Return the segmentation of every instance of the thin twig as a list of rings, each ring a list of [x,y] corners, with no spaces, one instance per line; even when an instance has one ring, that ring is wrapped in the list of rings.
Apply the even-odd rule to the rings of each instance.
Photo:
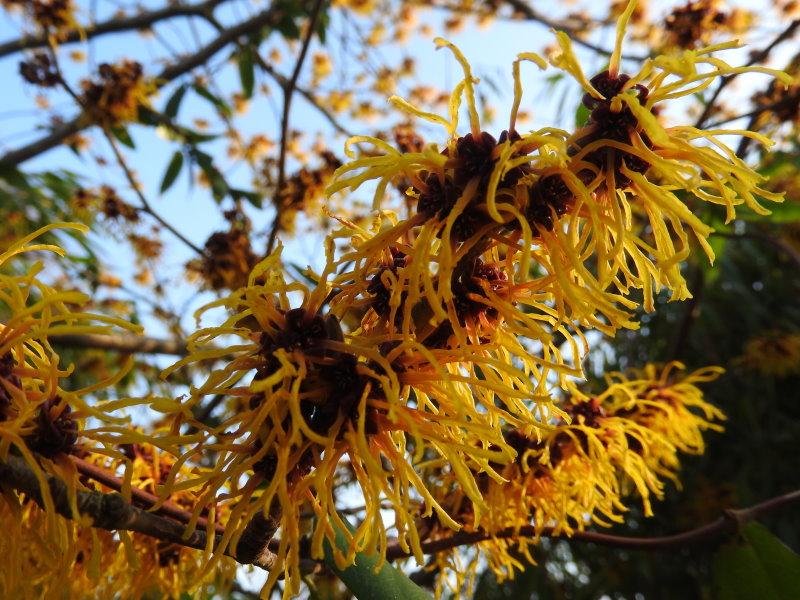
[[[183,16],[203,16],[210,13],[218,5],[227,0],[209,0],[194,5],[176,4],[170,4],[162,8],[128,17],[119,17],[94,25],[71,30],[60,35],[59,40],[60,45],[86,41],[106,34],[146,29],[160,21]],[[0,57],[5,56],[22,50],[49,47],[51,38],[46,35],[20,37],[0,44]]]
[[[133,354],[158,354],[184,356],[188,354],[185,340],[175,340],[161,339],[143,336],[121,334],[117,335],[85,334],[61,334],[50,336],[49,340],[55,345],[79,348],[101,349]]]
[[[353,134],[342,125],[333,113],[320,103],[319,99],[309,89],[296,85],[295,90],[299,94],[321,114],[338,133],[351,137]],[[287,87],[289,83],[288,79],[271,65],[265,61],[257,51],[253,53],[255,61],[259,68],[275,80],[283,89]],[[220,32],[224,31],[225,28],[213,15],[206,18],[207,22]],[[243,46],[239,44],[240,50]]]
[[[735,532],[741,525],[800,500],[800,490],[795,490],[747,508],[737,510],[731,509],[725,511],[723,516],[708,524],[673,535],[657,537],[633,537],[608,534],[591,531],[578,531],[569,536],[556,532],[551,528],[539,529],[533,526],[505,529],[495,533],[479,532],[460,532],[444,538],[421,543],[423,553],[428,554],[439,552],[460,546],[473,544],[492,539],[500,539],[530,537],[544,537],[596,544],[609,547],[638,550],[661,551],[671,550],[688,546],[714,543]],[[387,547],[387,560],[395,560],[413,555],[403,550],[398,543],[394,542]]]
[[[798,27],[800,27],[800,19],[796,19],[791,22],[770,44],[760,51],[752,55],[746,66],[750,66],[761,63],[766,60],[773,49],[778,45],[787,39],[793,36]],[[705,121],[710,116],[721,93],[740,73],[734,73],[722,77],[719,84],[712,94],[711,98],[707,101],[702,112],[698,118],[695,125],[698,128],[702,128]]]
[[[278,176],[274,204],[276,212],[267,245],[266,255],[270,254],[275,244],[280,223],[280,205],[279,196],[285,184],[286,176],[286,159],[288,143],[288,133],[291,104],[301,70],[316,28],[318,18],[325,0],[316,0],[310,16],[300,52],[289,80],[283,88],[283,107],[278,168]]]
[[[116,142],[111,134],[105,128],[103,132],[111,147],[118,164],[122,169],[131,187],[141,203],[141,209],[152,217],[163,227],[171,233],[188,247],[201,256],[205,256],[205,251],[192,242],[167,221],[157,212],[153,208],[142,192],[132,172],[128,166]]]
[[[549,28],[566,33],[574,43],[605,56],[610,56],[612,51],[585,40],[580,36],[577,28],[566,23],[551,19],[531,6],[524,0],[506,0],[516,13],[528,20],[537,22]],[[622,59],[640,62],[647,60],[648,56],[642,55],[633,55],[623,54]]]

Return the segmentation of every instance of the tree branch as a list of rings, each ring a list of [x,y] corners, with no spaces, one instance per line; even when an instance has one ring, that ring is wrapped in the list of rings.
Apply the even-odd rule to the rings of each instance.
[[[567,23],[556,21],[543,14],[528,4],[527,0],[506,0],[516,13],[522,15],[525,19],[537,22],[549,28],[566,33],[574,43],[604,56],[610,56],[612,51],[587,41],[581,38],[577,29]],[[622,55],[623,59],[642,62],[648,58],[648,56],[640,55]]]
[[[78,491],[76,500],[79,513],[92,518],[94,527],[111,531],[131,531],[182,546],[197,549],[205,549],[208,541],[205,531],[197,529],[190,535],[186,535],[184,525],[134,506],[125,501],[122,495],[118,493],[107,494],[94,491]],[[27,496],[43,507],[42,493],[35,473],[24,459],[10,454],[4,462],[0,462],[0,481]],[[46,474],[46,479],[57,513],[69,519],[75,518],[70,508],[68,487],[64,482],[52,475]],[[245,560],[227,548],[225,554],[243,564],[250,564],[268,570],[274,566],[276,557],[272,552],[266,550],[251,560]],[[215,545],[221,541],[221,535],[215,535]]]
[[[123,481],[104,469],[74,456],[69,456],[70,460],[75,464],[78,472],[111,489],[120,492],[123,488]],[[190,522],[193,514],[170,502],[165,500],[156,512],[186,524]],[[144,490],[131,486],[131,495],[134,502],[146,508],[150,508],[154,506],[160,501],[159,497]],[[207,519],[200,517],[197,521],[199,527],[204,529],[207,525]],[[217,523],[215,527],[218,533],[224,533],[224,527]]]
[[[49,340],[56,345],[83,348],[108,350],[126,353],[161,354],[169,355],[186,356],[188,352],[185,340],[174,340],[160,339],[143,336],[121,334],[117,335],[85,334],[61,334],[49,336]]]
[[[776,46],[793,36],[798,27],[800,27],[800,19],[796,19],[789,24],[770,44],[760,51],[752,55],[746,66],[751,66],[765,61]],[[695,125],[698,128],[702,128],[704,123],[711,114],[718,98],[723,90],[736,78],[739,73],[735,73],[722,77],[719,84],[706,104],[701,114],[698,118]],[[748,140],[751,138],[742,138]]]
[[[61,45],[81,42],[107,34],[128,31],[145,29],[160,21],[183,16],[203,16],[209,13],[218,5],[227,0],[208,0],[204,2],[192,5],[178,4],[147,12],[143,12],[133,16],[114,18],[98,24],[68,31],[59,41]],[[51,44],[49,37],[45,35],[23,37],[0,44],[0,57],[24,50],[47,47]]]
[[[712,522],[690,530],[673,535],[658,537],[632,537],[607,534],[591,531],[578,531],[569,536],[554,533],[553,528],[545,528],[539,531],[533,526],[510,528],[491,534],[482,531],[476,532],[460,532],[449,537],[422,543],[423,553],[430,554],[491,539],[500,539],[524,537],[545,537],[597,544],[605,546],[638,550],[661,551],[671,550],[688,546],[714,543],[735,532],[741,525],[800,500],[800,490],[795,490],[744,509],[728,509],[723,516]],[[396,542],[388,546],[386,559],[393,560],[410,557],[412,553],[404,552]]]
[[[288,81],[283,87],[283,107],[278,168],[278,176],[275,194],[276,198],[274,203],[276,212],[267,245],[266,254],[270,254],[275,244],[280,223],[280,204],[278,196],[284,188],[286,177],[286,157],[287,153],[289,120],[292,99],[294,94],[299,76],[316,27],[317,22],[324,0],[315,0],[314,6],[308,22],[304,40],[292,73]]]
[[[198,51],[173,64],[166,67],[154,79],[155,86],[160,88],[204,63],[236,39],[269,25],[279,23],[283,17],[283,10],[279,7],[271,6],[251,18],[237,25],[228,28],[216,38]],[[8,152],[0,158],[0,164],[16,166],[60,144],[67,138],[95,124],[90,114],[84,111],[70,121],[58,125],[46,136],[22,147]]]

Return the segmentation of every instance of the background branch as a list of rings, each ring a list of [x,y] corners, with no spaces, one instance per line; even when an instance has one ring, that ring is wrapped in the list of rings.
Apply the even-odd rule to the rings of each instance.
[[[263,27],[280,23],[283,18],[283,11],[280,7],[271,6],[249,19],[237,25],[228,28],[216,38],[194,53],[163,69],[154,79],[155,87],[160,88],[206,62],[212,57],[238,38],[251,33]],[[83,110],[79,115],[67,122],[56,125],[49,134],[16,150],[9,151],[0,158],[0,164],[16,166],[60,144],[69,137],[96,124],[91,115]]]
[[[473,544],[492,539],[502,539],[537,536],[598,544],[598,545],[638,550],[663,551],[694,545],[714,543],[735,532],[743,524],[785,507],[800,500],[800,490],[795,490],[744,509],[731,509],[724,511],[724,515],[712,522],[690,530],[673,535],[658,537],[631,537],[608,534],[591,531],[578,531],[569,536],[555,533],[552,528],[543,528],[540,532],[535,526],[526,526],[518,528],[510,528],[491,534],[482,531],[474,532],[460,532],[448,537],[422,543],[422,549],[425,554],[440,552],[454,547]],[[412,556],[403,551],[396,542],[388,546],[386,559],[391,560]]]
[[[104,22],[75,29],[69,30],[58,39],[60,45],[86,41],[106,34],[145,29],[160,21],[183,16],[203,16],[210,13],[216,6],[228,0],[209,0],[194,5],[180,4],[167,5],[163,8],[138,14],[131,16],[114,18]],[[36,36],[27,36],[5,42],[0,44],[0,57],[24,50],[47,47],[51,44],[47,35],[38,35]]]
[[[162,354],[169,355],[186,356],[188,352],[185,340],[174,340],[160,339],[143,336],[120,334],[115,335],[87,334],[61,334],[49,336],[49,340],[55,345],[80,348],[110,350],[126,353]]]
[[[276,212],[266,249],[266,255],[270,254],[275,244],[280,223],[280,196],[286,181],[286,163],[288,140],[289,119],[292,100],[300,73],[315,30],[324,0],[316,0],[307,24],[307,29],[300,52],[298,56],[292,73],[289,79],[283,87],[283,106],[278,167],[278,177],[275,192],[274,205]]]

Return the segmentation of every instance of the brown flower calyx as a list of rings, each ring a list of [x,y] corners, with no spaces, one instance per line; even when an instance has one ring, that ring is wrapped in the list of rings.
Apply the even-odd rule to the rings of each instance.
[[[381,265],[375,275],[371,278],[366,291],[373,296],[370,305],[373,310],[380,316],[384,318],[389,317],[391,310],[390,303],[392,292],[386,284],[384,274],[389,271],[396,279],[398,274],[398,270],[406,266],[410,258],[397,247],[393,246],[388,249],[392,257],[389,261]],[[404,291],[401,300],[401,304],[407,295]],[[403,316],[398,312],[398,319]]]
[[[552,231],[556,218],[563,216],[574,202],[574,195],[565,182],[561,175],[555,174],[542,177],[528,189],[528,201],[525,211],[526,218],[534,233],[543,230]]]
[[[336,422],[340,415],[346,420],[355,422],[359,415],[359,405],[367,386],[368,378],[357,370],[358,361],[355,356],[347,354],[339,354],[336,358],[319,366],[316,379],[310,387],[310,391],[317,394],[317,398],[301,400],[301,413],[309,426],[315,433],[326,435]],[[373,419],[368,418],[366,422],[367,433],[377,433]]]
[[[565,411],[573,418],[573,424],[578,424],[593,428],[599,427],[599,419],[606,416],[606,412],[598,398],[592,398],[586,401],[575,402],[565,407]]]
[[[139,62],[131,60],[124,60],[118,64],[102,63],[98,69],[98,77],[93,80],[86,80],[81,83],[83,89],[82,104],[96,113],[96,117],[102,121],[117,122],[121,116],[130,112],[137,102],[133,95],[138,86],[143,82],[143,67]]]
[[[609,71],[603,71],[589,81],[594,88],[603,95],[605,99],[598,99],[587,93],[583,96],[582,103],[591,111],[586,126],[588,133],[576,141],[577,148],[570,148],[571,155],[577,154],[581,148],[602,140],[632,145],[634,136],[638,134],[646,148],[652,149],[653,145],[628,105],[624,104],[617,110],[612,110],[612,99],[621,93],[630,80],[630,76],[623,74],[612,75]],[[614,172],[615,187],[619,189],[629,186],[632,180],[622,172],[623,166],[636,173],[645,173],[651,165],[635,154],[609,146],[603,146],[584,155],[583,160],[597,167],[601,175],[610,171]],[[644,106],[649,96],[649,89],[642,84],[637,84],[629,88],[636,91],[636,96],[639,103]],[[591,170],[585,169],[577,175],[585,182],[593,180],[596,176]]]
[[[33,85],[45,88],[51,88],[60,84],[61,78],[56,67],[46,53],[38,52],[27,60],[20,62],[19,67],[20,76],[27,82]]]
[[[504,441],[517,452],[514,464],[532,471],[534,476],[538,478],[546,475],[549,469],[554,467],[560,462],[564,455],[563,449],[564,441],[559,434],[554,441],[549,444],[549,461],[547,465],[541,463],[539,459],[548,448],[548,443],[543,440],[539,440],[529,436],[522,429],[511,429],[503,433]]]
[[[430,173],[422,177],[422,187],[419,191],[417,212],[429,219],[434,218],[441,222],[445,221],[450,214],[470,183],[478,179],[475,194],[454,221],[451,232],[451,239],[456,242],[462,242],[475,235],[479,230],[492,221],[485,208],[485,194],[499,155],[498,148],[507,143],[514,143],[522,138],[518,133],[503,131],[498,142],[491,134],[484,132],[477,136],[470,133],[456,140],[451,153],[451,148],[446,149],[442,154],[448,157],[445,166],[444,173]],[[530,170],[527,166],[518,166],[509,170],[498,184],[498,188],[514,188]]]
[[[48,458],[52,458],[60,454],[68,454],[72,452],[78,438],[79,428],[73,416],[71,406],[57,396],[51,400],[45,400],[41,405],[34,421],[35,427],[34,432],[24,438],[31,450]]]
[[[497,294],[502,292],[506,288],[508,280],[507,274],[498,266],[483,263],[481,259],[476,259],[470,271],[463,274],[452,284],[452,290],[454,295],[453,302],[460,323],[464,325],[466,321],[478,319],[482,315],[491,319],[497,318],[498,313],[496,309],[490,305],[487,291]],[[486,299],[486,303],[475,297]]]

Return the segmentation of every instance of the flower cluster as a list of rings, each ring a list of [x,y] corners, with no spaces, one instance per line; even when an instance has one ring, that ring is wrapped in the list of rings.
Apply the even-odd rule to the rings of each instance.
[[[75,18],[75,7],[72,0],[1,0],[4,8],[21,10],[39,29],[51,36],[54,41],[58,39],[69,30],[77,26]]]
[[[513,577],[515,570],[524,568],[523,560],[535,563],[530,552],[542,534],[568,536],[592,524],[606,526],[623,521],[626,496],[639,496],[645,516],[651,516],[651,497],[662,498],[665,478],[678,484],[679,454],[701,454],[704,450],[703,434],[708,430],[721,431],[722,412],[706,401],[698,385],[716,379],[723,369],[711,367],[685,375],[679,362],[661,367],[654,365],[626,374],[616,373],[606,376],[607,387],[601,394],[591,395],[574,385],[562,406],[566,415],[541,435],[531,436],[523,430],[511,429],[504,436],[517,452],[515,461],[498,469],[504,479],[498,481],[484,477],[480,485],[490,510],[477,529],[471,524],[472,508],[468,499],[448,484],[448,477],[440,473],[432,477],[446,484],[439,491],[442,503],[465,523],[465,531],[479,531],[498,536],[481,543],[480,550],[500,580]],[[502,532],[532,526],[536,535],[506,539]],[[457,558],[453,550],[437,554],[435,564],[452,566]],[[468,568],[449,569],[459,574],[453,591],[463,588],[471,573]],[[427,539],[434,540],[451,535],[440,524],[433,524]],[[442,578],[439,585],[447,585],[447,578]]]
[[[528,60],[546,68],[543,58],[526,52],[514,64],[515,96],[508,129],[495,136],[481,129],[476,103],[476,82],[465,56],[448,41],[436,41],[453,53],[465,72],[451,96],[448,116],[427,113],[396,97],[391,102],[412,115],[444,127],[448,137],[442,147],[398,131],[398,150],[380,138],[354,137],[345,146],[349,161],[336,171],[329,195],[371,184],[374,189],[374,218],[366,226],[334,215],[341,226],[326,239],[324,270],[305,274],[311,285],[285,280],[279,250],[254,267],[245,286],[199,311],[197,318],[225,308],[223,322],[199,330],[189,339],[189,355],[163,374],[200,362],[221,362],[174,412],[174,431],[187,424],[200,431],[182,445],[181,462],[211,451],[211,461],[182,476],[173,471],[161,490],[200,490],[194,514],[220,503],[230,506],[224,543],[235,547],[253,519],[263,519],[279,537],[272,545],[278,556],[267,587],[285,573],[287,597],[299,590],[301,556],[321,557],[326,541],[333,545],[335,529],[346,531],[335,496],[341,486],[356,483],[365,501],[363,517],[337,561],[344,566],[360,551],[384,553],[389,540],[381,509],[383,500],[393,509],[397,545],[421,562],[423,541],[446,530],[496,531],[529,523],[567,534],[592,522],[603,525],[619,520],[625,494],[635,490],[649,512],[650,497],[661,497],[664,478],[675,478],[678,454],[702,451],[702,435],[722,414],[703,401],[695,383],[712,378],[713,368],[673,382],[668,369],[618,381],[599,397],[586,397],[575,385],[587,347],[586,328],[611,334],[620,327],[637,327],[631,312],[640,304],[652,311],[655,293],[666,287],[674,300],[690,297],[680,269],[696,241],[711,257],[710,230],[688,207],[688,198],[724,206],[730,219],[739,204],[764,213],[761,202],[781,199],[718,138],[725,132],[664,125],[658,116],[662,102],[704,90],[718,77],[741,72],[711,54],[727,45],[648,60],[635,75],[620,73],[621,42],[633,2],[620,18],[616,47],[608,69],[589,79],[583,74],[566,35],[558,34],[559,49],[549,60],[581,83],[587,122],[574,133],[549,128],[523,134],[515,128],[522,93],[521,63]],[[194,421],[193,409],[209,396],[227,398],[231,409],[217,426]],[[405,220],[381,206],[385,193],[399,186],[415,209]],[[462,102],[466,103],[470,132],[457,133]],[[514,563],[508,553],[490,559],[497,568]],[[560,403],[558,387],[571,392],[570,400]]]
[[[98,69],[98,77],[93,80],[86,80],[81,83],[82,90],[81,103],[92,112],[100,123],[110,126],[132,121],[137,118],[139,106],[147,103],[149,97],[155,90],[154,84],[144,76],[142,65],[136,61],[125,60],[118,64],[102,63]]]

